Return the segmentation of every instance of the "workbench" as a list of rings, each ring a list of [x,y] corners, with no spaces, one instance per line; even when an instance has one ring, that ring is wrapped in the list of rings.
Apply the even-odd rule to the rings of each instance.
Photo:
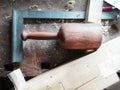
[[[18,65],[19,64],[14,64],[14,67],[18,68],[20,66],[23,72],[26,76],[35,76],[50,68],[53,68],[65,62],[68,62],[65,60],[72,60],[72,59],[77,57],[82,56],[81,53],[84,53],[79,50],[75,51],[76,50],[65,50],[59,47],[58,43],[56,40],[52,40],[46,41],[48,40],[42,41],[44,40],[38,41],[33,40],[29,40],[25,42],[24,43],[24,54],[25,60]],[[11,47],[11,36],[12,24],[11,26],[12,20],[12,11],[13,9],[26,10],[58,10],[65,11],[64,9],[65,3],[66,5],[67,0],[58,1],[54,0],[34,0],[36,1],[28,0],[24,1],[22,0],[16,1],[18,0],[13,1],[9,1],[5,0],[0,2],[0,22],[1,20],[0,27],[0,50],[0,61],[1,59],[0,66],[0,76],[2,77],[6,77],[6,76],[12,69],[13,65],[9,65],[11,62]],[[32,19],[33,20],[26,19],[24,22],[24,30],[29,31],[43,31],[58,32],[60,25],[65,20],[42,20],[36,19],[38,20]],[[86,4],[86,0],[82,1],[83,0],[78,0],[73,11],[85,11]],[[83,20],[70,20],[67,22],[80,22]]]
[[[67,0],[24,0],[26,1],[20,0],[9,0],[11,1],[5,0],[1,0],[0,3],[0,46],[0,77],[6,77],[8,73],[12,70],[20,67],[22,70],[22,71],[26,77],[33,77],[38,75],[48,70],[56,67],[64,63],[69,62],[74,59],[86,55],[86,53],[85,51],[77,50],[65,50],[61,48],[56,40],[44,40],[39,41],[33,40],[29,40],[25,42],[24,43],[24,59],[20,64],[16,63],[15,63],[11,65],[11,41],[12,20],[12,11],[13,9],[26,10],[49,10],[53,10],[53,11],[57,10],[64,11],[64,7]],[[24,22],[24,30],[28,31],[41,31],[58,32],[61,23],[66,22],[81,22],[84,20],[42,20],[36,19],[28,20],[30,19],[25,19]],[[74,9],[71,11],[84,11],[86,10],[86,6],[87,0],[77,0],[77,2]]]

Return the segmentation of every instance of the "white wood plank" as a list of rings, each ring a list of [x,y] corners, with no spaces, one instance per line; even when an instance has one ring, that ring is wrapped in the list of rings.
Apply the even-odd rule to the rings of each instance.
[[[84,21],[89,22],[101,23],[102,12],[103,0],[88,0],[88,3],[86,13],[86,20]]]
[[[98,68],[93,68],[93,67],[91,68],[86,66],[86,64],[84,64],[80,61],[81,62],[75,61],[74,62],[64,65],[53,70],[47,72],[37,77],[32,79],[29,81],[27,81],[27,84],[24,90],[48,90],[46,89],[51,90],[75,90],[73,89],[80,85],[84,85],[83,84],[88,82],[92,80],[101,74],[100,73],[100,72]],[[31,85],[34,85],[34,87],[31,87]]]
[[[25,86],[26,82],[20,69],[16,69],[18,70],[15,70],[8,75],[9,78],[13,83],[16,90],[23,90],[23,89]]]
[[[80,87],[76,88],[76,90],[102,90],[106,88],[111,85],[112,85],[120,80],[119,79],[119,78],[116,73],[114,73],[106,77],[102,76],[97,77],[97,78],[90,82]]]
[[[112,5],[120,10],[120,0],[103,0],[106,2]]]
[[[62,90],[59,84],[60,82],[64,89],[65,90],[73,90],[77,87],[87,83],[88,82],[89,82],[98,76],[98,74],[103,76],[104,77],[108,77],[119,70],[120,70],[120,54],[119,56],[120,50],[120,37],[103,44],[96,52],[95,52],[82,58],[76,60],[72,62],[57,68],[47,72],[43,74],[28,81],[27,80],[27,84],[24,90],[46,90],[46,88],[49,88],[49,90],[56,90],[57,87],[57,90]],[[111,85],[113,81],[114,82],[117,82],[118,80],[119,79],[115,79],[111,78],[107,86]],[[99,69],[101,73],[100,74],[98,73]],[[34,85],[34,87],[30,87],[33,85]],[[95,70],[98,69],[98,71]],[[108,70],[108,72],[105,71]],[[99,77],[98,80],[99,82]],[[115,78],[117,78],[116,76]],[[103,81],[102,83],[104,83]],[[104,79],[103,80],[104,82]]]

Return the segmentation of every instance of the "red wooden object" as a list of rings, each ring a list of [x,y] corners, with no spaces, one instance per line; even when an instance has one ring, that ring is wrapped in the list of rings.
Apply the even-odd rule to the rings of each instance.
[[[74,23],[66,23],[62,25],[58,33],[54,33],[42,32],[35,32],[27,33],[23,32],[22,35],[23,40],[30,39],[44,40],[47,39],[45,40],[50,39],[58,39],[60,43],[61,46],[66,49],[86,49],[84,50],[91,49],[95,49],[99,48],[100,45],[102,40],[101,27],[100,25],[92,23],[86,23],[82,24]]]

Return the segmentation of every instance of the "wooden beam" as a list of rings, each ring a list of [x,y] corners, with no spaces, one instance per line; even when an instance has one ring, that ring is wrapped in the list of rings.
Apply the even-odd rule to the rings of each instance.
[[[16,90],[23,90],[25,86],[26,82],[20,69],[16,69],[18,70],[15,70],[8,75],[9,79],[13,82],[15,89]]]
[[[88,3],[86,13],[86,20],[84,21],[89,22],[101,23],[102,12],[103,0],[88,0]]]
[[[117,38],[112,40],[102,45],[97,51],[82,58],[77,59],[69,63],[54,69],[44,73],[26,82],[26,83],[23,90],[49,90],[74,90],[78,88],[78,87],[83,88],[87,88],[87,89],[84,90],[96,90],[94,89],[89,89],[87,87],[94,87],[95,84],[97,88],[97,90],[101,90],[101,88],[105,88],[113,84],[119,80],[118,76],[116,74],[117,71],[120,70],[120,54],[119,56],[120,50],[120,37]],[[79,90],[81,90],[81,89],[77,89]],[[19,79],[19,76],[18,77]]]
[[[103,0],[106,2],[112,5],[118,9],[120,10],[120,0]]]

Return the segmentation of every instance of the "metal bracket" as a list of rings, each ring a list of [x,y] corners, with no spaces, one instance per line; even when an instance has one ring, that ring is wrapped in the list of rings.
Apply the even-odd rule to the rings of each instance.
[[[61,11],[38,11],[22,10],[13,10],[13,20],[12,35],[12,44],[11,42],[12,46],[11,44],[12,48],[11,53],[12,54],[11,59],[12,57],[12,62],[21,62],[23,59],[23,42],[21,38],[21,34],[23,30],[23,25],[24,27],[23,21],[26,17],[27,18],[33,19],[31,18],[39,19],[37,18],[42,19],[85,19],[85,12],[83,11],[78,12],[78,11],[71,12]],[[102,17],[102,19],[116,19],[116,15],[111,12],[103,12]]]

